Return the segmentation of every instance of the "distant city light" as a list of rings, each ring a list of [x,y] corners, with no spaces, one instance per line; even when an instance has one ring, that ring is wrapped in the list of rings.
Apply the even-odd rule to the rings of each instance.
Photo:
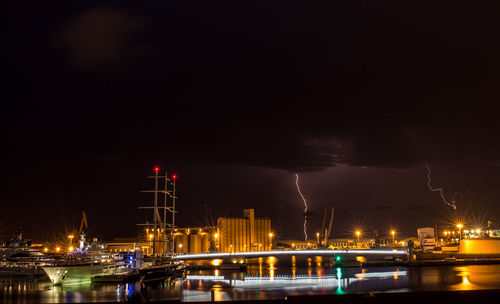
[[[212,260],[211,264],[214,266],[220,266],[218,265],[222,264],[222,259],[216,259]]]

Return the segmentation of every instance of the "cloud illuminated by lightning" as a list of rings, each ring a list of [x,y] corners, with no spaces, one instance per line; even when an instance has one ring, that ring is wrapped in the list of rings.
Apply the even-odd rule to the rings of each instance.
[[[434,191],[439,191],[443,202],[444,203],[450,207],[451,207],[454,209],[456,209],[455,200],[455,194],[451,201],[447,201],[444,194],[444,189],[442,188],[433,188],[431,185],[431,169],[428,164],[427,166],[426,164],[426,168],[428,172],[427,178],[428,176],[428,181],[427,185],[430,191],[436,192]]]
[[[300,189],[299,182],[299,177],[297,173],[295,174],[296,178],[296,184],[297,190],[303,201],[304,205],[304,230],[305,240],[307,240],[307,208],[308,210],[307,202],[305,198]]]

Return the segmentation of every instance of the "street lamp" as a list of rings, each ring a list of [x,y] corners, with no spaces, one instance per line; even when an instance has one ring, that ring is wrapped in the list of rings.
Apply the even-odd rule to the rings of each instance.
[[[461,229],[463,228],[463,224],[459,223],[458,225],[457,223],[457,227],[459,230],[459,239],[461,242]]]
[[[215,233],[214,236],[216,246],[217,250],[218,253],[219,249],[219,233]]]
[[[273,232],[269,233],[270,242],[270,246],[269,250],[272,250],[272,243],[273,233],[271,233]]]
[[[392,243],[395,244],[395,231],[393,230],[391,231],[392,237]]]
[[[360,240],[360,236],[361,232],[359,231],[354,232],[356,233],[357,237],[357,238],[358,244]],[[358,245],[359,247],[359,244]]]
[[[320,233],[318,232],[316,233],[318,246],[320,243],[320,241],[319,236],[320,238]]]

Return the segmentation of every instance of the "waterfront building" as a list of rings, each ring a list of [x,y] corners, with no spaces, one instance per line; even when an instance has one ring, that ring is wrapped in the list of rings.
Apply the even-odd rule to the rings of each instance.
[[[215,245],[219,252],[236,252],[253,251],[270,250],[272,247],[272,242],[273,236],[271,229],[271,220],[268,218],[255,218],[254,213],[254,209],[243,209],[244,218],[228,217],[224,217],[218,218],[217,225],[217,231],[215,239],[216,245]]]
[[[163,235],[163,231],[146,228],[143,234],[138,237],[132,238],[120,238],[106,244],[108,252],[126,252],[141,251],[145,256],[149,256],[153,255],[153,246],[155,246],[156,254],[161,255],[171,253],[173,247],[175,254],[191,254],[206,253],[211,251],[215,251],[215,246],[213,240],[213,235],[216,227],[191,227],[187,228],[176,228],[172,231],[174,243],[173,245],[169,240],[162,240],[160,236]]]
[[[480,239],[477,238],[473,239],[462,239],[460,242],[459,253],[464,254],[493,254],[497,255],[500,254],[500,240],[497,238],[484,238]]]
[[[434,249],[436,245],[435,234],[435,228],[431,227],[427,227],[423,228],[418,228],[417,231],[419,242],[422,248],[423,252],[432,252]]]
[[[175,228],[173,234],[175,253],[178,254],[192,254],[207,253],[215,250],[214,239],[213,234],[214,236],[215,227],[193,227],[189,228]]]

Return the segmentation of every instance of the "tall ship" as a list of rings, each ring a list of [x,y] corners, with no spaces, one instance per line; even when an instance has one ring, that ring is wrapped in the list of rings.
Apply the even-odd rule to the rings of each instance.
[[[90,282],[93,277],[101,275],[108,275],[126,273],[130,271],[128,265],[122,261],[122,257],[117,254],[109,253],[105,252],[105,248],[104,244],[100,243],[95,238],[91,244],[86,242],[85,235],[82,229],[84,224],[87,229],[87,219],[85,213],[82,211],[82,220],[79,231],[80,236],[77,244],[70,243],[70,246],[62,258],[56,260],[50,265],[42,267],[45,272],[53,284],[56,285],[71,283],[81,283]],[[70,240],[73,239],[71,234]]]
[[[154,167],[155,174],[147,177],[154,180],[154,189],[142,191],[154,194],[153,206],[138,207],[141,209],[153,209],[153,223],[139,224],[147,227],[147,231],[150,232],[149,236],[152,243],[153,253],[149,263],[139,269],[141,285],[162,280],[183,274],[185,266],[172,258],[175,252],[174,243],[175,220],[176,208],[176,183],[177,175],[173,174],[170,179],[166,171],[164,175],[159,174],[159,167]],[[163,197],[163,207],[159,200]]]

